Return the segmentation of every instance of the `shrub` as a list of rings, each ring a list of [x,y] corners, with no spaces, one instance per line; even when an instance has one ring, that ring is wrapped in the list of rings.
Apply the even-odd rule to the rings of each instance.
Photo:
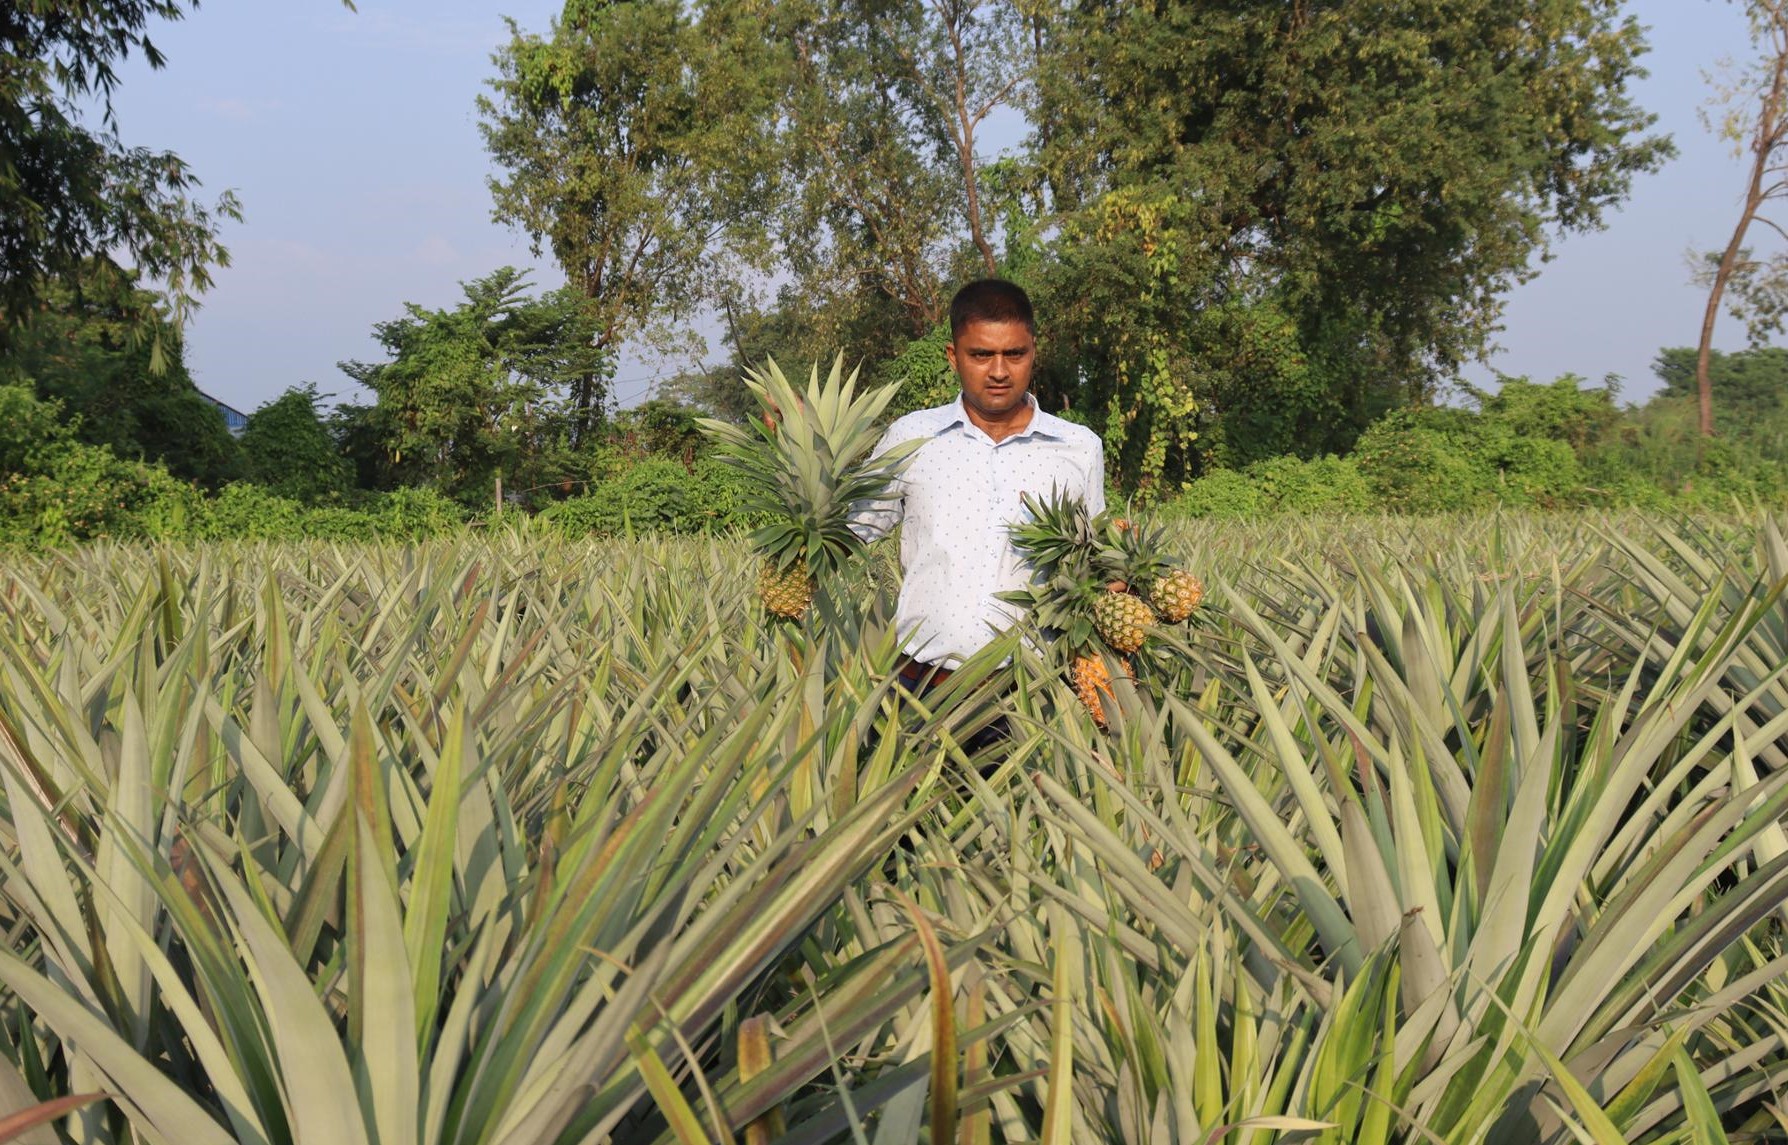
[[[362,508],[372,519],[372,529],[379,537],[419,539],[447,534],[463,526],[467,516],[459,503],[431,488],[419,487],[403,487],[376,496]]]
[[[42,401],[23,387],[0,385],[0,542],[38,547],[65,545],[100,537],[173,537],[186,536],[192,521],[203,513],[203,499],[196,489],[170,475],[160,465],[118,458],[109,447],[86,444],[76,437],[76,428],[60,421],[58,404]]]
[[[338,499],[347,493],[353,477],[352,468],[318,414],[316,387],[309,385],[291,388],[250,414],[240,440],[244,475],[283,497],[307,503]]]
[[[760,522],[762,514],[747,511],[744,506],[747,489],[746,479],[736,468],[714,457],[704,457],[696,462],[693,471],[695,490],[695,510],[700,517],[702,531],[721,532],[754,526]]]
[[[1351,456],[1381,504],[1393,512],[1424,514],[1466,510],[1484,505],[1494,497],[1494,478],[1491,468],[1463,446],[1455,427],[1445,424],[1455,418],[1422,416],[1427,413],[1471,415],[1465,411],[1415,411],[1404,409],[1393,411],[1366,429]]]
[[[874,378],[876,386],[900,382],[901,388],[887,412],[892,418],[916,410],[944,404],[954,399],[959,389],[957,380],[950,368],[945,348],[950,340],[949,326],[945,322],[921,337],[909,341],[896,356],[877,367]]]
[[[1572,448],[1563,440],[1540,437],[1512,436],[1500,445],[1499,455],[1491,460],[1500,477],[1502,500],[1512,504],[1557,507],[1582,503],[1586,498],[1584,470]]]
[[[1264,500],[1255,484],[1245,474],[1232,470],[1219,469],[1209,472],[1189,483],[1179,497],[1166,505],[1163,510],[1169,515],[1220,518],[1250,517],[1261,514],[1265,508]]]
[[[205,518],[197,531],[207,539],[246,539],[250,540],[295,539],[304,536],[305,508],[299,502],[279,495],[260,485],[248,482],[234,482],[224,487],[209,501]]]
[[[1353,459],[1330,456],[1310,460],[1286,456],[1261,461],[1249,466],[1245,473],[1259,492],[1263,507],[1270,512],[1321,513],[1356,513],[1372,511],[1376,506],[1372,488]]]
[[[652,457],[638,463],[619,476],[600,483],[587,496],[570,499],[543,511],[542,517],[552,522],[563,535],[570,537],[623,535],[646,531],[691,532],[702,528],[705,517],[696,477],[676,461]]]

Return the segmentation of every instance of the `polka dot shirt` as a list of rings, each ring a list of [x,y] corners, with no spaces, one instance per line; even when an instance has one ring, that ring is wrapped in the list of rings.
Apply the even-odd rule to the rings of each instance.
[[[877,451],[914,439],[926,440],[913,456],[889,500],[861,507],[853,517],[853,530],[870,541],[903,526],[900,544],[904,576],[896,618],[907,654],[926,663],[954,665],[983,646],[1018,617],[1019,607],[996,599],[994,594],[1028,586],[1031,573],[1012,544],[1007,527],[1022,518],[1021,496],[1061,490],[1080,496],[1095,515],[1105,507],[1102,444],[1094,432],[1041,411],[1032,401],[1033,416],[1026,429],[996,443],[968,419],[960,398],[947,405],[911,413],[892,423]]]

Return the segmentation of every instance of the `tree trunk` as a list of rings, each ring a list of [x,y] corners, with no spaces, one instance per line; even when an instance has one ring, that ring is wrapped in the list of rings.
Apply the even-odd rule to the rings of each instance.
[[[1710,372],[1711,344],[1714,328],[1726,285],[1736,261],[1743,235],[1748,226],[1749,212],[1740,222],[1715,273],[1705,310],[1698,345],[1696,364],[1696,378],[1698,401],[1698,426],[1700,435],[1706,439],[1714,434]]]
[[[997,261],[985,233],[979,204],[974,149],[974,129],[987,108],[977,113],[970,108],[967,50],[962,34],[962,23],[968,12],[940,2],[936,7],[943,22],[951,44],[954,79],[953,112],[958,124],[954,134],[964,181],[966,214],[973,243],[981,255],[987,276],[997,276]],[[1006,94],[1002,91],[992,102],[998,102]]]
[[[1770,164],[1784,141],[1783,102],[1785,89],[1788,85],[1788,45],[1777,39],[1771,86],[1764,96],[1751,142],[1752,162],[1743,210],[1714,274],[1704,315],[1697,353],[1696,376],[1699,413],[1699,431],[1702,437],[1710,439],[1714,435],[1710,370],[1712,336],[1720,305],[1743,248],[1744,237],[1769,193],[1765,186]],[[1778,6],[1772,11],[1778,33],[1782,28]]]

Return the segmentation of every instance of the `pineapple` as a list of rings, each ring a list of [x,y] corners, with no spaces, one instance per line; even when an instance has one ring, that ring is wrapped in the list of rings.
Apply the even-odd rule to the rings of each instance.
[[[1149,590],[1149,600],[1157,612],[1169,623],[1178,623],[1187,619],[1203,600],[1204,586],[1198,578],[1182,569],[1171,569],[1164,575],[1156,578]]]
[[[1070,672],[1071,683],[1077,696],[1099,726],[1104,727],[1108,724],[1101,696],[1114,697],[1111,674],[1104,657],[1097,653],[1084,653],[1075,657]],[[1127,678],[1131,671],[1129,661],[1119,660],[1120,669]]]
[[[1112,696],[1111,676],[1102,656],[1091,654],[1075,657],[1071,671],[1071,678],[1074,691],[1097,724],[1104,727],[1106,720],[1101,695]]]
[[[1109,590],[1102,519],[1090,518],[1080,500],[1061,495],[1039,498],[1026,495],[1024,504],[1029,519],[1011,527],[1013,545],[1025,556],[1036,574],[1031,589],[1002,595],[1004,599],[1029,607],[1038,625],[1051,634],[1050,647],[1065,655],[1067,674],[1077,696],[1101,727],[1108,721],[1104,698],[1112,695],[1110,668],[1097,643],[1102,638],[1113,650],[1126,655],[1137,650],[1154,618],[1146,602],[1131,594]],[[1129,673],[1128,661],[1121,661],[1122,671]]]
[[[1141,647],[1157,617],[1147,602],[1132,594],[1107,590],[1098,596],[1093,606],[1093,624],[1100,637],[1117,652],[1127,655],[1135,652]]]
[[[757,586],[760,599],[770,614],[789,619],[799,619],[809,607],[815,593],[815,582],[804,559],[798,556],[788,569],[779,568],[773,560],[766,559],[761,567]]]
[[[855,505],[883,498],[919,442],[907,442],[872,456],[880,435],[876,423],[898,391],[898,384],[860,395],[856,391],[856,372],[844,376],[842,354],[822,384],[816,365],[803,392],[795,388],[772,359],[761,371],[747,371],[745,382],[763,407],[763,416],[741,425],[702,418],[700,427],[719,443],[721,456],[749,478],[745,507],[765,520],[750,536],[763,561],[756,588],[767,611],[780,618],[799,619],[808,611],[819,584],[864,548],[849,524]]]

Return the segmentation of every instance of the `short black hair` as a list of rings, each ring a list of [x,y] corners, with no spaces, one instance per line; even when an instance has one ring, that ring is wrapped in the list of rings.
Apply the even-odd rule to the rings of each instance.
[[[972,281],[961,287],[952,298],[949,312],[951,336],[953,342],[968,325],[977,322],[1020,322],[1035,336],[1036,328],[1032,304],[1026,292],[1016,284],[1002,279],[984,278]]]

